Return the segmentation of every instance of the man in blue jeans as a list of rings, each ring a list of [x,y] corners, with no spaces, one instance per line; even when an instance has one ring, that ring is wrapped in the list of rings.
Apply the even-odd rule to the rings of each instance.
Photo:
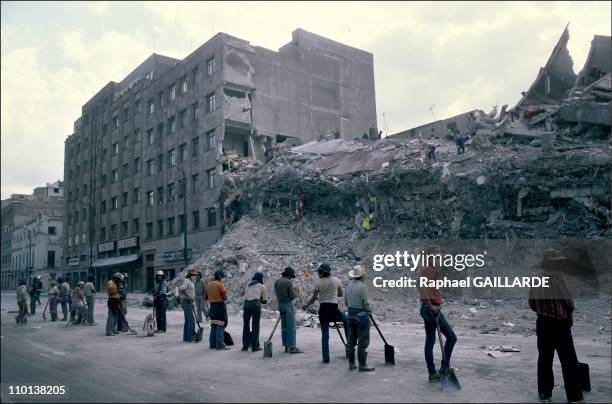
[[[283,271],[281,278],[276,281],[274,286],[276,295],[278,301],[281,323],[282,342],[285,347],[285,353],[296,354],[304,352],[296,347],[296,327],[294,303],[293,301],[296,297],[293,283],[291,279],[295,278],[295,269],[288,267]]]
[[[420,314],[424,321],[426,337],[424,349],[425,359],[429,375],[429,382],[440,381],[440,374],[450,367],[450,360],[454,346],[457,342],[457,338],[453,330],[440,310],[443,300],[438,290],[432,287],[419,288],[420,298],[421,303]],[[444,357],[441,362],[440,372],[437,372],[434,362],[433,349],[436,341],[437,325],[446,339],[444,346]],[[437,279],[438,275],[437,270],[432,266],[424,266],[420,276],[433,280]],[[426,255],[438,253],[436,249],[429,249]]]

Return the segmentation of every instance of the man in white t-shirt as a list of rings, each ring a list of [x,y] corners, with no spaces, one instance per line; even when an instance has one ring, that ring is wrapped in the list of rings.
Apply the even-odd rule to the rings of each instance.
[[[344,322],[342,314],[338,307],[338,298],[343,296],[341,285],[341,281],[337,278],[331,275],[331,266],[326,262],[321,262],[318,268],[318,274],[319,278],[316,282],[312,297],[302,308],[304,311],[318,299],[320,304],[318,313],[320,322],[322,337],[322,357],[323,363],[330,363],[329,348],[329,323]]]

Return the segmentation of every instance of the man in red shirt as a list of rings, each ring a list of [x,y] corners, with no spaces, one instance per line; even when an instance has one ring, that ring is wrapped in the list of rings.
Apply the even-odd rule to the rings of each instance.
[[[437,327],[439,325],[442,333],[446,339],[444,346],[444,357],[441,362],[440,371],[450,367],[450,360],[453,348],[457,341],[457,337],[452,328],[440,310],[443,300],[438,290],[432,287],[419,288],[420,300],[421,303],[420,314],[424,321],[426,337],[424,349],[425,359],[429,375],[429,382],[440,381],[440,372],[436,371],[433,354],[433,348],[435,344]],[[438,277],[438,270],[433,266],[424,266],[421,271],[420,277],[425,277],[430,280],[436,280]],[[438,247],[428,247],[425,251],[426,255],[440,254]],[[433,260],[429,260],[430,265]]]

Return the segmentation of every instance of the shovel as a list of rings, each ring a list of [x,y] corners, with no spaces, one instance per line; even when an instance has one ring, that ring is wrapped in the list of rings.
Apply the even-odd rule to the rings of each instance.
[[[341,333],[338,325],[337,322],[334,322],[334,327],[337,331],[340,338],[345,348],[345,355],[347,359],[349,358],[349,354],[347,345],[345,340]]]
[[[385,364],[391,365],[395,365],[394,352],[394,346],[388,344],[386,340],[374,319],[370,312],[368,314],[372,322],[384,343],[384,348]]]
[[[200,324],[197,318],[195,310],[192,304],[192,310],[194,317],[195,320],[198,327],[198,329],[196,332],[195,336],[195,340],[196,342],[200,342],[202,340],[203,336],[203,329]]]
[[[46,303],[45,307],[42,313],[43,320],[46,320],[46,315],[45,313],[49,304],[49,300],[51,299],[48,299]]]
[[[440,370],[440,378],[442,386],[442,391],[447,392],[460,390],[461,388],[460,384],[455,374],[453,369],[450,367],[448,367]],[[442,357],[445,363],[447,363],[442,340],[442,335],[438,320],[441,311],[436,318],[437,333],[442,353]]]
[[[275,331],[280,321],[280,314],[279,314],[268,340],[264,341],[264,345],[263,356],[265,358],[270,358],[273,356],[272,345],[272,341],[271,341]]]
[[[138,333],[131,328],[128,323],[120,307],[118,311],[118,312],[120,320],[124,322],[129,331],[132,335],[138,335]]]

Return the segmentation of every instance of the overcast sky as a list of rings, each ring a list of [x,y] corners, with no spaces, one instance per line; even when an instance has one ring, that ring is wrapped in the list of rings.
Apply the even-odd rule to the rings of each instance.
[[[429,107],[435,104],[433,113],[439,119],[477,108],[488,111],[496,103],[513,105],[536,77],[539,67],[544,65],[566,24],[570,23],[569,48],[577,74],[585,61],[593,34],[610,35],[610,2],[475,3],[381,2],[302,3],[208,2],[204,3],[120,2],[1,2],[1,199],[13,193],[30,193],[35,186],[63,178],[64,139],[72,133],[73,123],[80,115],[81,106],[110,80],[117,82],[153,52],[181,59],[220,31],[248,40],[251,44],[275,50],[291,40],[291,32],[298,27],[373,53],[379,128],[385,130],[382,114],[387,118],[389,134],[433,121]]]

